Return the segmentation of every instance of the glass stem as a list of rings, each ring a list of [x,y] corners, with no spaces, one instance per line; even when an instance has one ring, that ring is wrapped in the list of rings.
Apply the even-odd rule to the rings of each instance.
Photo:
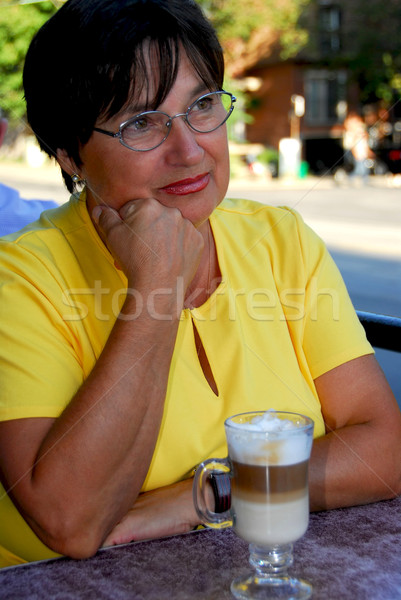
[[[258,546],[250,543],[249,548],[250,555],[249,560],[251,566],[256,570],[258,577],[281,577],[286,575],[288,568],[293,564],[293,545],[289,544],[272,546],[268,547],[264,546]]]

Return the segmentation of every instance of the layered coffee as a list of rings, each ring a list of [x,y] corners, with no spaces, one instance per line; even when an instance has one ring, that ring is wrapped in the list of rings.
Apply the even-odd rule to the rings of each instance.
[[[256,424],[237,424],[230,431],[228,436],[229,454],[232,467],[231,498],[234,528],[237,534],[246,541],[260,545],[273,545],[291,543],[303,536],[308,526],[309,514],[308,481],[308,463],[311,441],[305,434],[297,435],[297,424],[286,422],[271,415]],[[265,436],[267,428],[269,435]]]
[[[309,508],[308,497],[308,462],[304,461],[296,464],[279,466],[249,465],[232,461],[233,473],[231,485],[232,501],[234,516],[234,527],[238,535],[249,542],[262,545],[267,544],[272,545],[292,542],[303,536],[307,528]]]

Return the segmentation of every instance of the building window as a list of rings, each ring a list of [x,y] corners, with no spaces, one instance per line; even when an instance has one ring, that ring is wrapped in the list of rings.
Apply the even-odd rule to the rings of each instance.
[[[341,9],[336,5],[330,3],[322,2],[319,8],[319,43],[321,54],[326,55],[335,52],[339,52],[341,49]]]
[[[305,116],[307,123],[311,125],[328,124],[332,124],[340,122],[344,119],[346,111],[346,71],[308,70],[305,75],[304,85],[305,93],[305,105],[306,111]]]

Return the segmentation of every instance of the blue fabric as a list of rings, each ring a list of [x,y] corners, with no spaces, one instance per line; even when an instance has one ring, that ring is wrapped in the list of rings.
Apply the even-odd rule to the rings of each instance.
[[[0,183],[0,237],[21,229],[38,218],[43,211],[49,209],[59,206],[56,202],[49,200],[26,200],[20,197],[19,191]]]

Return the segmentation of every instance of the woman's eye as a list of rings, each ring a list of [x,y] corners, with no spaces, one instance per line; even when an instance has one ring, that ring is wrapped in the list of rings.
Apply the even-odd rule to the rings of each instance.
[[[197,101],[194,107],[195,110],[203,111],[207,110],[211,107],[213,103],[212,98],[208,97],[207,98],[203,98]]]
[[[130,125],[130,128],[132,128],[132,130],[138,131],[142,131],[146,130],[149,126],[150,125],[149,120],[145,117],[140,117],[134,120]]]

